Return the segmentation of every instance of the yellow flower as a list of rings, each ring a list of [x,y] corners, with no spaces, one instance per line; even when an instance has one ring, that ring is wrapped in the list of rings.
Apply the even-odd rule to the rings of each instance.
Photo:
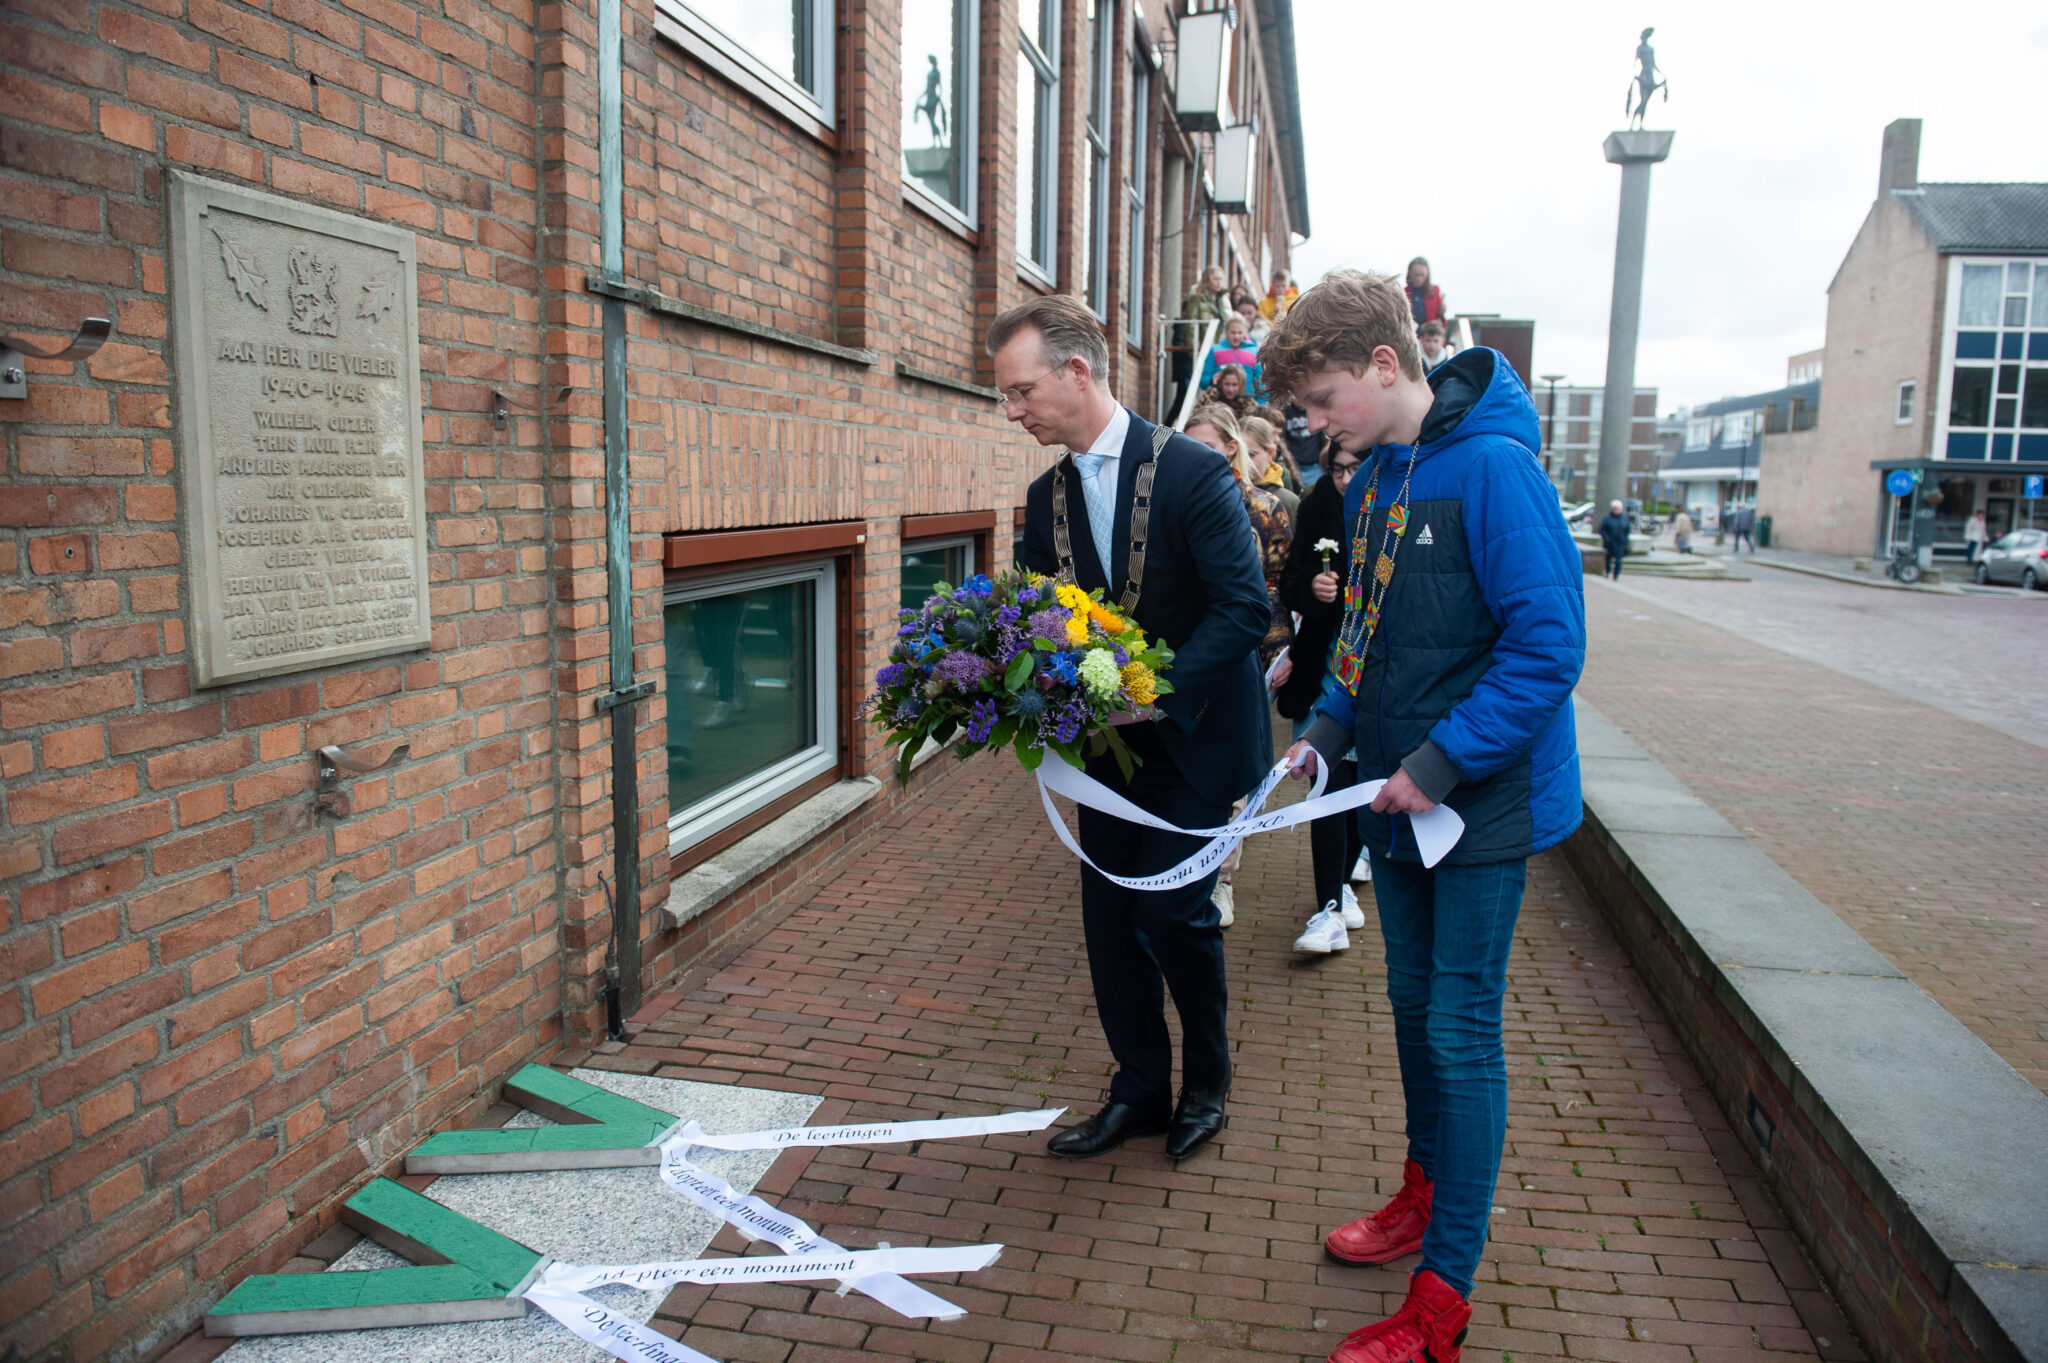
[[[1056,599],[1060,605],[1071,611],[1086,614],[1092,607],[1091,599],[1085,591],[1070,583],[1058,583],[1055,588]]]
[[[1133,702],[1141,706],[1152,704],[1157,698],[1153,671],[1143,663],[1131,662],[1122,667],[1121,674],[1123,686]]]
[[[1087,644],[1089,637],[1087,618],[1080,614],[1071,615],[1066,624],[1066,631],[1068,642],[1077,647]]]

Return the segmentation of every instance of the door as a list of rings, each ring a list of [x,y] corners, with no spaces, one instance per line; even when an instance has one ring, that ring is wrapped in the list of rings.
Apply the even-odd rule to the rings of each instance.
[[[1987,499],[1986,510],[1987,536],[1994,540],[2010,532],[2014,527],[2014,499],[2010,497],[1992,497]]]

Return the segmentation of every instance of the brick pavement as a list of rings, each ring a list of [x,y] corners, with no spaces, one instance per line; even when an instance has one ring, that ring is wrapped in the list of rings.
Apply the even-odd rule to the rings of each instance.
[[[1102,1159],[1069,1163],[1044,1154],[1042,1136],[784,1154],[763,1189],[845,1245],[999,1241],[1008,1247],[997,1266],[940,1290],[972,1313],[955,1323],[912,1324],[863,1299],[795,1286],[680,1288],[661,1309],[666,1328],[719,1359],[1174,1360],[1320,1359],[1346,1333],[1396,1306],[1410,1265],[1359,1271],[1323,1260],[1320,1235],[1393,1190],[1403,1149],[1397,1072],[1375,927],[1354,935],[1349,954],[1298,962],[1288,948],[1308,901],[1305,833],[1255,839],[1240,875],[1239,923],[1228,935],[1237,1080],[1227,1132],[1179,1169],[1148,1139]],[[1615,1363],[1769,1363],[1793,1357],[1862,1358],[1616,946],[1557,857],[1536,861],[1511,971],[1507,1028],[1512,1092],[1508,1153],[1465,1357],[1471,1363],[1567,1358]],[[1110,1061],[1093,1019],[1075,909],[1075,866],[1046,830],[1031,786],[1008,763],[981,758],[917,805],[873,849],[734,950],[642,1009],[629,1044],[609,1046],[590,1063],[665,1076],[803,1089],[826,1097],[816,1121],[872,1120],[1099,1101]]]
[[[1589,662],[1579,692],[2039,1087],[2048,1087],[2048,915],[2048,820],[2040,806],[2042,751],[1953,714],[1662,609],[1640,595],[1621,595],[1588,579]],[[2007,607],[2015,621],[2038,629],[2037,606]],[[1749,590],[1724,584],[1691,584],[1703,592]],[[1869,592],[1885,601],[1934,599]]]

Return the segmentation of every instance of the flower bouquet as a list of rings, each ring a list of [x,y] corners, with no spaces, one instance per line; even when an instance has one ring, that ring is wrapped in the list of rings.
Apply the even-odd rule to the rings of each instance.
[[[907,781],[913,760],[927,739],[943,743],[960,733],[959,756],[1010,746],[1027,770],[1035,770],[1048,750],[1078,768],[1086,755],[1113,753],[1127,781],[1135,761],[1111,725],[1111,716],[1121,713],[1150,719],[1154,700],[1173,689],[1161,676],[1174,653],[1088,591],[1026,571],[973,576],[956,589],[940,582],[918,611],[904,611],[888,663],[879,669],[863,710],[901,749],[898,780]]]

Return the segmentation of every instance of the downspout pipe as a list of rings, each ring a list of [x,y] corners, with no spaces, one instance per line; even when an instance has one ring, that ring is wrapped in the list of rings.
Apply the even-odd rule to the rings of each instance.
[[[606,296],[600,302],[602,329],[602,386],[605,463],[605,512],[610,689],[598,698],[597,708],[611,715],[614,866],[611,905],[612,930],[605,993],[608,1035],[624,1040],[624,1021],[640,1003],[640,883],[638,849],[637,760],[633,704],[652,692],[652,683],[638,684],[634,678],[627,434],[625,421],[626,341],[624,303]],[[601,269],[607,280],[623,280],[622,0],[598,0],[599,169]]]

